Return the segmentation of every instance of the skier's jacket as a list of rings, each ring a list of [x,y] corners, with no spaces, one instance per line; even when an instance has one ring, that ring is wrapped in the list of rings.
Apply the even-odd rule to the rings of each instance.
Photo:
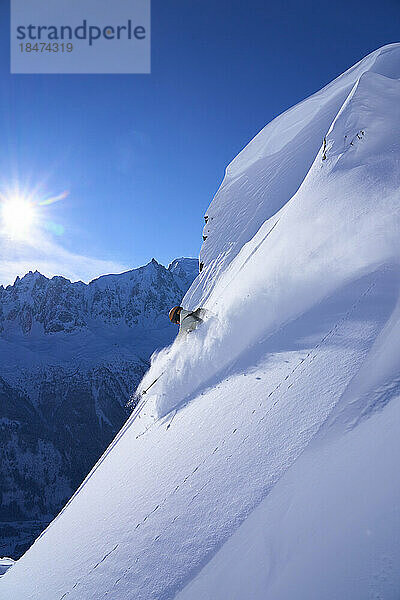
[[[190,311],[182,308],[180,315],[180,330],[179,328],[178,338],[184,337],[189,333],[196,329],[198,325],[202,323],[206,313],[205,309],[199,308],[194,311]]]

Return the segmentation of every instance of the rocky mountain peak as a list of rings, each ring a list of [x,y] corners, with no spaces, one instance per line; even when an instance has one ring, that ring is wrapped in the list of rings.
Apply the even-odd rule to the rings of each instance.
[[[14,284],[0,289],[0,333],[8,333],[28,335],[36,323],[45,334],[54,334],[86,328],[95,321],[97,326],[109,325],[129,327],[144,326],[149,322],[159,325],[166,322],[168,309],[177,297],[182,297],[184,293],[197,274],[197,261],[193,259],[176,259],[167,269],[153,258],[147,265],[118,275],[106,275],[93,280],[88,285],[81,282],[73,283],[61,275],[49,279],[38,272],[29,272],[22,278],[17,277]]]

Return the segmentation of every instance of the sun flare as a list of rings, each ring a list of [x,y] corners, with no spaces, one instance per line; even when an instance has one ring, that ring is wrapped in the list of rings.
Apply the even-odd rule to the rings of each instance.
[[[14,239],[23,240],[27,240],[32,233],[36,220],[36,212],[34,204],[30,201],[26,199],[18,197],[4,199],[0,206],[1,222],[1,227],[6,235]]]

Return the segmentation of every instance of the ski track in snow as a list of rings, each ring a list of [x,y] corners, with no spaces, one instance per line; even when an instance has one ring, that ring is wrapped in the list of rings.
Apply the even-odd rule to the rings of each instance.
[[[257,426],[268,417],[268,415],[282,398],[277,399],[269,406],[267,411],[263,412],[265,405],[265,401],[272,397],[283,386],[285,386],[284,391],[287,391],[294,385],[293,376],[300,367],[309,365],[316,359],[318,349],[347,321],[363,299],[366,296],[371,292],[376,285],[378,278],[384,274],[380,272],[341,319],[337,321],[333,327],[326,333],[314,347],[307,352],[306,356],[302,357],[289,372],[266,396],[251,413],[250,419],[254,420],[254,415],[257,415],[255,425]],[[167,495],[148,513],[144,516],[142,520],[135,524],[133,528],[137,529],[141,526],[157,511],[163,508],[166,503],[182,486],[186,484],[195,473],[201,468],[205,466],[210,459],[214,456],[216,452],[221,451],[226,443],[226,439],[222,439],[219,445],[187,474],[175,487],[171,492]],[[231,453],[225,457],[226,461],[231,460],[233,453],[237,452],[240,448],[250,436],[250,433],[240,437],[241,427],[235,427],[230,434],[242,439],[239,442]],[[126,569],[114,583],[114,587],[136,566],[140,559],[140,556],[136,556],[133,560],[131,566]],[[213,480],[215,476],[211,476],[200,488],[193,496],[188,503],[188,507]],[[89,577],[93,571],[117,549],[118,543],[83,577]],[[159,532],[156,536],[153,541],[160,540],[163,532]],[[172,525],[180,516],[176,514],[171,523]],[[72,586],[71,591],[79,585],[79,580]],[[71,592],[65,592],[60,600],[66,597]],[[259,419],[258,414],[261,407],[263,415]],[[108,596],[107,592],[102,598]],[[289,385],[286,385],[289,379],[290,381]],[[174,596],[164,596],[167,598]],[[305,371],[303,370],[300,375]]]

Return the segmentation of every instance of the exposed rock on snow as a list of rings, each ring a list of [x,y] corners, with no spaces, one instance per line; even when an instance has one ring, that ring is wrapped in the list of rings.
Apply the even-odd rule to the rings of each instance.
[[[8,557],[2,557],[4,558],[0,558],[0,577],[13,565],[15,561],[12,559]]]

